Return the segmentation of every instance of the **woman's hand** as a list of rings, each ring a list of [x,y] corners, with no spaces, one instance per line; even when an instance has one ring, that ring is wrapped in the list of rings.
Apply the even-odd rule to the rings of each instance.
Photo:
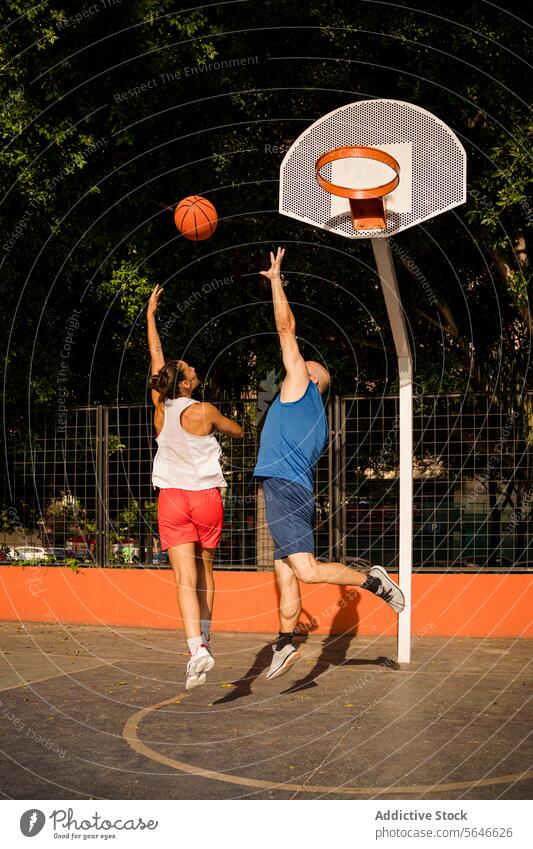
[[[271,268],[267,271],[260,271],[260,274],[270,280],[281,279],[281,264],[284,256],[285,250],[284,248],[278,247],[276,257],[272,251],[270,252]]]
[[[148,315],[155,315],[157,310],[164,290],[162,286],[156,285],[151,294],[148,304],[147,311]]]

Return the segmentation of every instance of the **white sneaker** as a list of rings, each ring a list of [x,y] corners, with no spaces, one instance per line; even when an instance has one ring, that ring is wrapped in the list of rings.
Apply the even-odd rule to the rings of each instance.
[[[373,566],[370,570],[367,578],[365,582],[362,586],[372,592],[390,605],[394,612],[401,613],[405,607],[405,598],[403,593],[399,586],[392,580],[385,569],[380,566]]]
[[[277,651],[275,644],[272,648],[273,652],[273,658],[270,666],[266,674],[267,680],[271,680],[281,676],[286,673],[301,656],[300,652],[291,644],[289,644]]]
[[[210,671],[215,665],[215,661],[206,646],[202,644],[188,662],[186,673],[186,692],[204,684],[206,680],[206,673]]]

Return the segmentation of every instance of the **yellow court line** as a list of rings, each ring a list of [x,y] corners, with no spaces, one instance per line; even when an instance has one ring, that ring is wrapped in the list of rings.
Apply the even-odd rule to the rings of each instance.
[[[504,784],[533,779],[533,770],[499,776],[440,784],[400,786],[396,785],[371,787],[342,786],[338,788],[326,785],[319,785],[284,783],[275,782],[238,776],[207,769],[166,756],[151,748],[141,741],[138,735],[139,726],[145,717],[156,710],[173,704],[187,697],[188,693],[182,693],[169,699],[142,709],[129,718],[123,729],[123,737],[133,750],[151,760],[179,771],[207,779],[243,786],[287,792],[298,792],[324,794],[335,793],[342,795],[376,795],[388,792],[396,794],[420,794],[459,790]]]

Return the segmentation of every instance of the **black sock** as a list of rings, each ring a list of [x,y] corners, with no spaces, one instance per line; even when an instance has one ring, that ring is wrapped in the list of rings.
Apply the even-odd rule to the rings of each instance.
[[[277,639],[275,648],[278,651],[282,649],[288,645],[292,643],[293,632],[281,632],[280,630],[278,639]]]
[[[361,586],[361,588],[369,591],[375,594],[381,586],[381,581],[378,577],[369,575]]]

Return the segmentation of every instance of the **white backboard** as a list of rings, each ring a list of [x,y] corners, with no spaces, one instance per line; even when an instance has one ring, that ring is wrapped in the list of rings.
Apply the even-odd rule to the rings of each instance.
[[[280,213],[349,238],[372,238],[387,237],[420,223],[464,203],[466,199],[466,152],[456,136],[440,119],[416,105],[400,101],[379,99],[360,101],[339,108],[321,118],[302,133],[289,149],[282,162],[280,173]],[[400,165],[400,182],[396,189],[384,198],[387,230],[353,230],[349,200],[328,193],[316,182],[315,163],[320,156],[330,150],[348,145],[362,145],[380,149],[393,156]],[[393,176],[388,166],[366,159],[341,159],[324,166],[320,174],[330,182],[347,187],[364,187],[364,180],[369,179],[368,188],[387,182]]]

